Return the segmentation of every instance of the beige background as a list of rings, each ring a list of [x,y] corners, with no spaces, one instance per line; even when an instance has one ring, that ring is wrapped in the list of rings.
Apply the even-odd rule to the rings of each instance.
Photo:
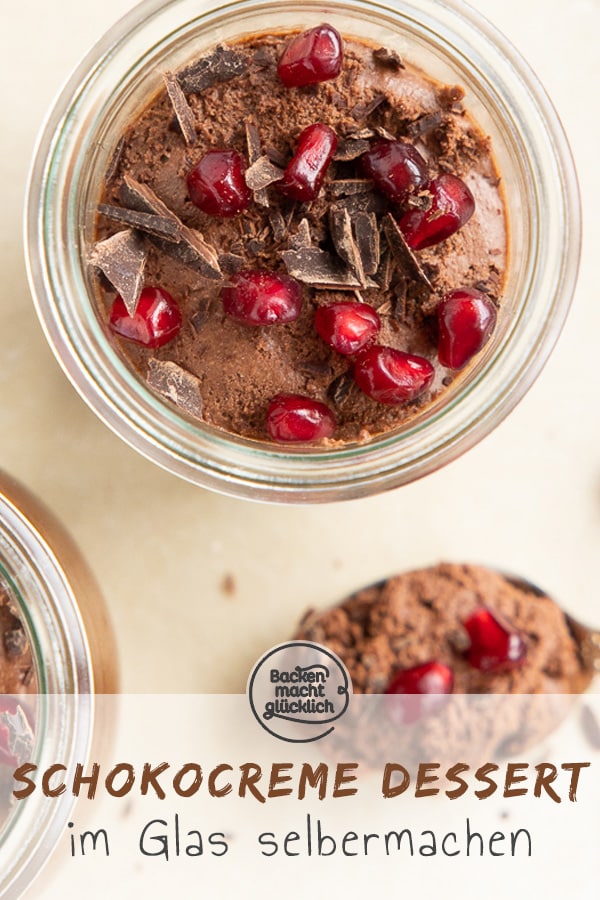
[[[0,370],[0,467],[19,478],[53,508],[79,542],[104,590],[118,635],[124,691],[242,691],[250,666],[263,649],[287,637],[306,605],[326,605],[361,585],[395,571],[447,558],[477,561],[521,573],[547,587],[574,615],[600,626],[597,565],[600,530],[600,411],[596,359],[600,337],[598,108],[600,8],[599,0],[479,0],[476,6],[511,38],[546,84],[570,136],[582,186],[585,233],[581,274],[573,312],[553,358],[525,400],[497,431],[459,461],[420,482],[384,496],[325,507],[268,507],[224,498],[193,487],[161,471],[135,454],[97,420],[67,383],[44,340],[29,296],[22,251],[22,202],[35,135],[56,91],[80,57],[108,26],[134,4],[128,0],[87,3],[80,0],[33,0],[3,6],[0,34],[0,80],[5,123],[0,144],[0,331],[2,343]],[[235,592],[227,595],[222,580],[233,575]]]

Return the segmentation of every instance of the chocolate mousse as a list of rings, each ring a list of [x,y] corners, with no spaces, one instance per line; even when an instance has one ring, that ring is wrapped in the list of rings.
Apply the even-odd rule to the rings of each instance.
[[[304,33],[262,34],[219,47],[176,73],[164,73],[164,86],[122,136],[106,175],[90,262],[97,277],[99,311],[119,351],[149,387],[190,416],[237,436],[280,442],[312,442],[344,446],[398,428],[438,397],[485,343],[495,323],[507,262],[507,226],[501,189],[489,141],[463,107],[463,88],[439,84],[386,48],[369,45],[324,25]],[[442,316],[442,303],[453,307]]]

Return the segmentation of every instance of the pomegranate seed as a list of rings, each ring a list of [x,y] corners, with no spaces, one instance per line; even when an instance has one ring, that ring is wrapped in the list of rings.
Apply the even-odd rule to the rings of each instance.
[[[400,140],[394,141],[382,140],[375,143],[361,158],[362,167],[365,174],[374,181],[378,189],[384,193],[394,202],[405,203],[410,194],[418,191],[428,184],[428,168],[425,160],[412,144]]]
[[[482,292],[464,288],[449,293],[442,299],[437,308],[439,329],[438,356],[441,365],[453,369],[461,369],[476,354],[480,351],[489,338],[495,326],[497,316],[495,304]]]
[[[111,330],[123,338],[150,348],[157,348],[169,343],[178,333],[182,324],[182,317],[176,301],[164,289],[148,287],[142,290],[134,315],[130,316],[122,299],[119,295],[112,304],[109,323]]]
[[[266,270],[242,270],[231,277],[229,286],[222,289],[221,296],[226,314],[242,324],[254,326],[272,325],[278,323],[288,323],[297,319],[300,313],[302,302],[302,290],[300,284],[289,276]]]
[[[309,442],[332,436],[335,428],[335,418],[329,407],[320,402],[305,396],[292,394],[280,394],[271,399],[268,410],[266,425],[269,436],[274,440],[280,442]]]
[[[434,378],[434,368],[427,359],[385,346],[375,345],[365,350],[359,357],[354,366],[354,378],[360,389],[375,401],[387,404],[398,404],[415,399],[428,388]]]
[[[282,194],[295,200],[304,202],[314,200],[319,192],[327,169],[337,147],[337,137],[333,129],[324,124],[318,123],[307,127],[300,134],[295,155],[285,170],[283,178],[275,184],[277,188]]]
[[[192,203],[205,213],[219,217],[232,217],[247,209],[252,199],[252,193],[246,183],[244,175],[247,165],[243,155],[234,150],[211,150],[206,153],[187,176],[187,186]]]
[[[491,671],[503,668],[510,668],[520,665],[524,662],[527,652],[527,645],[523,635],[505,623],[495,615],[486,607],[480,607],[473,612],[463,624],[470,639],[470,646],[466,653],[466,659],[471,666],[482,671]]]
[[[414,209],[406,212],[399,221],[399,225],[409,246],[415,250],[420,250],[445,240],[461,228],[472,217],[475,207],[474,198],[466,184],[459,178],[450,174],[443,174],[431,181],[428,189],[431,195],[431,206],[428,210]]]
[[[289,42],[283,52],[278,64],[278,75],[285,87],[299,87],[334,79],[341,73],[343,55],[341,35],[331,26],[324,24],[297,35]]]
[[[316,311],[314,322],[316,330],[323,340],[333,349],[343,355],[351,355],[364,348],[375,337],[381,326],[380,318],[374,308],[367,304],[353,301],[346,301],[320,307]]]
[[[454,683],[453,671],[446,665],[433,660],[410,668],[397,671],[392,678],[386,690],[385,706],[387,715],[397,725],[413,722],[424,716],[438,711],[446,701],[446,695],[452,694]]]

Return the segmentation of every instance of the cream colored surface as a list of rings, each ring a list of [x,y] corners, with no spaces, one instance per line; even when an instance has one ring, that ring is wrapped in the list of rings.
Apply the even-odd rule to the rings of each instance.
[[[243,690],[249,668],[263,649],[286,638],[306,605],[327,605],[355,588],[397,570],[428,564],[441,558],[472,560],[520,573],[545,586],[574,615],[600,627],[598,553],[600,534],[600,399],[597,360],[600,337],[600,185],[598,112],[600,0],[526,0],[479,0],[476,7],[509,36],[538,73],[554,101],[570,137],[582,187],[585,236],[580,280],[571,317],[550,363],[521,405],[492,435],[454,464],[418,483],[372,499],[320,507],[268,507],[220,497],[177,480],[139,457],[101,424],[70,387],[45,342],[30,299],[22,254],[22,202],[36,133],[56,91],[80,57],[112,22],[134,5],[130,0],[105,0],[101,3],[34,0],[2,7],[0,41],[3,126],[0,148],[0,315],[2,342],[0,369],[0,466],[20,479],[52,507],[76,538],[103,587],[117,631],[124,691],[210,692]],[[226,575],[234,576],[235,592],[229,595],[221,588]]]

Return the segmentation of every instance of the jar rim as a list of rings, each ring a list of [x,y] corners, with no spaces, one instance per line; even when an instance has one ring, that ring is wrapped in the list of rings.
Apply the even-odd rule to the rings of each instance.
[[[377,436],[367,443],[334,448],[289,448],[241,438],[187,419],[149,391],[121,362],[96,319],[74,247],[81,236],[73,197],[82,168],[82,127],[89,127],[123,60],[126,46],[135,37],[135,48],[143,56],[144,34],[157,40],[160,27],[173,41],[191,27],[215,28],[217,20],[254,15],[273,8],[261,0],[235,0],[229,3],[144,0],[107,32],[79,66],[60,95],[43,128],[32,165],[25,220],[28,274],[40,321],[59,363],[81,396],[113,431],[150,460],[190,481],[232,496],[283,502],[331,501],[365,496],[404,484],[443,466],[490,432],[522,398],[541,370],[562,329],[575,287],[580,251],[580,207],[576,175],[568,143],[555,110],[534,73],[511,44],[478,13],[458,0],[388,0],[333,0],[327,6],[327,16],[344,15],[351,33],[351,14],[366,15],[386,26],[422,28],[429,36],[435,27],[440,47],[448,43],[479,78],[499,107],[512,116],[510,123],[532,186],[532,201],[536,207],[528,295],[498,352],[476,368],[452,399],[429,408],[400,429]],[[286,4],[286,15],[302,15],[304,21],[321,20],[325,10],[315,0]],[[128,54],[126,71],[131,78],[144,57]]]

